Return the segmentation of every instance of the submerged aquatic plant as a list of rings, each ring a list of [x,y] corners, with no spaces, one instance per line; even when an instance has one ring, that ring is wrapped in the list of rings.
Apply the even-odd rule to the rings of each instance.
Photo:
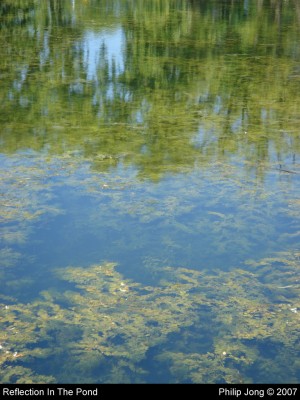
[[[74,285],[73,289],[59,293],[50,289],[41,293],[40,297],[28,304],[22,304],[9,297],[1,297],[1,329],[0,340],[1,367],[0,382],[116,382],[147,382],[149,370],[155,366],[157,379],[163,380],[163,371],[167,368],[169,381],[180,382],[249,382],[252,370],[257,367],[256,378],[259,382],[276,380],[277,367],[270,369],[268,352],[277,350],[274,358],[280,365],[279,380],[299,381],[298,357],[300,350],[298,341],[299,331],[299,286],[295,280],[293,291],[283,291],[281,282],[299,279],[299,253],[289,256],[263,260],[258,265],[274,267],[270,275],[277,276],[276,265],[281,262],[282,280],[264,282],[260,271],[251,272],[248,268],[227,272],[209,273],[186,269],[166,267],[160,270],[161,278],[158,286],[148,286],[125,279],[116,269],[116,264],[106,263],[85,268],[71,267],[56,272],[59,277]],[[149,362],[149,351],[160,348],[159,353]]]

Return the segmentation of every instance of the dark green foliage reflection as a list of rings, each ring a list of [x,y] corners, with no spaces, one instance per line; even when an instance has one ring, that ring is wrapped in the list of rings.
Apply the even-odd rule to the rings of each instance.
[[[201,2],[170,0],[133,1],[119,0],[112,3],[107,1],[10,1],[6,0],[1,3],[1,32],[0,39],[2,52],[0,64],[1,78],[1,146],[3,152],[9,153],[28,148],[57,154],[69,150],[77,150],[95,159],[95,168],[104,170],[116,165],[122,157],[123,163],[135,165],[142,175],[157,179],[166,171],[181,171],[194,165],[195,160],[210,162],[236,155],[254,163],[260,175],[259,163],[274,160],[291,162],[299,152],[299,52],[298,47],[299,25],[297,1],[234,2],[225,6],[223,2],[213,1]]]

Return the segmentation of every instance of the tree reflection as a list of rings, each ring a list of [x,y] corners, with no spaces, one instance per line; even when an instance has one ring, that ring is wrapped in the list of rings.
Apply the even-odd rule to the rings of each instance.
[[[300,149],[300,142],[298,133],[300,100],[299,92],[299,12],[297,2],[264,1],[250,2],[194,1],[172,0],[130,1],[84,0],[62,1],[4,0],[0,6],[0,40],[2,55],[0,63],[1,83],[1,152],[10,153],[23,149],[46,150],[52,154],[78,150],[91,159],[99,158],[107,161],[94,163],[96,168],[107,169],[120,161],[137,166],[142,176],[157,179],[166,172],[174,172],[192,168],[196,161],[202,165],[236,155],[253,165],[278,159],[284,162],[295,161]]]

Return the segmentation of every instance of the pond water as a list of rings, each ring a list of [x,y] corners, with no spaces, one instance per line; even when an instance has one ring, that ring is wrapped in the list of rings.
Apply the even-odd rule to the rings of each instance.
[[[300,6],[297,0],[206,1],[180,0],[42,0],[3,0],[0,5],[0,123],[0,383],[263,383],[300,382],[300,161]]]

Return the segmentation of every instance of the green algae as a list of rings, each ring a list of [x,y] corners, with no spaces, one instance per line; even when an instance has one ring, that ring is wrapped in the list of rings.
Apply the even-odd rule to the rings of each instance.
[[[22,254],[18,253],[7,247],[0,250],[0,262],[1,268],[6,267],[11,267],[15,266],[19,259],[20,259],[21,255]]]
[[[161,374],[167,364],[171,382],[222,382],[233,383],[251,381],[251,369],[259,365],[256,380],[261,381],[275,379],[277,368],[265,373],[270,363],[265,349],[272,345],[276,350],[275,361],[281,363],[279,381],[289,378],[293,382],[298,381],[299,329],[299,297],[300,285],[287,292],[281,291],[279,297],[276,267],[280,263],[282,281],[289,282],[299,271],[299,254],[286,254],[284,259],[281,255],[273,259],[262,260],[256,264],[272,268],[273,281],[263,282],[261,271],[250,272],[247,268],[215,273],[170,267],[160,268],[160,283],[156,286],[143,285],[124,278],[116,269],[116,265],[110,262],[85,268],[73,267],[57,270],[59,278],[75,284],[74,289],[59,293],[52,290],[42,292],[35,301],[25,304],[15,303],[13,299],[3,298],[1,303],[1,373],[0,378],[2,382],[37,382],[86,382],[146,382],[149,371],[141,363],[146,360],[150,349],[161,348],[155,359],[155,366]],[[199,344],[197,339],[203,333],[208,347]],[[171,350],[169,341],[170,334],[174,337]],[[38,373],[47,369],[49,374]],[[32,369],[28,368],[29,361]]]

